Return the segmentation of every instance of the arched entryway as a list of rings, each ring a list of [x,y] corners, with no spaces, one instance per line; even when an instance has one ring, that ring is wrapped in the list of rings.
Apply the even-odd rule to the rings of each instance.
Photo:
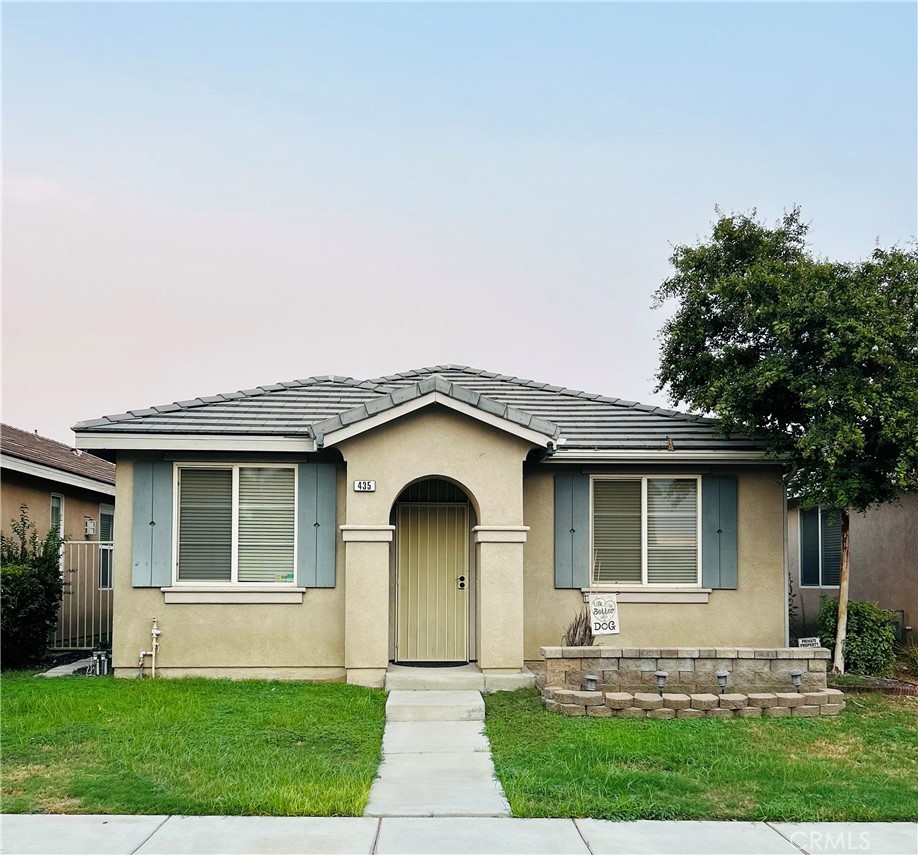
[[[395,526],[393,606],[394,628],[394,661],[405,664],[443,665],[470,661],[473,641],[471,630],[474,593],[470,544],[470,533],[474,511],[468,496],[460,486],[443,478],[429,478],[413,483],[404,489],[393,506],[392,521]]]

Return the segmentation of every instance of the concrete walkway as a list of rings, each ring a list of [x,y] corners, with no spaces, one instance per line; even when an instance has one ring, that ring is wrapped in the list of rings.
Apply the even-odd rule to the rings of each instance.
[[[509,805],[495,775],[488,742],[484,734],[484,703],[479,691],[396,691],[389,692],[386,710],[387,718],[383,741],[383,758],[364,815],[368,817],[507,817],[510,813]]]
[[[84,670],[92,665],[92,657],[87,657],[61,665],[56,666],[45,672],[42,672],[39,676],[50,678],[70,676],[80,670]]]
[[[736,855],[816,855],[850,853],[865,855],[918,855],[918,823],[806,823],[800,824],[733,822],[613,822],[587,819],[423,818],[104,816],[4,815],[0,819],[0,851],[6,855],[203,855],[215,853],[258,855],[351,855],[438,855],[444,853],[475,855],[524,855]]]

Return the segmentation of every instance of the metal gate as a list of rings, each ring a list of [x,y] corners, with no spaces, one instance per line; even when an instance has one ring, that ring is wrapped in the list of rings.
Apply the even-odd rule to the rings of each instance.
[[[56,628],[52,640],[52,646],[56,648],[90,648],[98,645],[111,643],[112,623],[113,541],[69,541],[64,544],[62,551],[62,564],[63,595]]]

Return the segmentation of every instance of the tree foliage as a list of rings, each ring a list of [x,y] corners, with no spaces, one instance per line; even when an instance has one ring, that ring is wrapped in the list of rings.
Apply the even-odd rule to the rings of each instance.
[[[21,505],[19,519],[11,522],[12,536],[0,533],[0,634],[2,638],[2,660],[5,667],[21,666],[41,659],[47,651],[50,635],[54,630],[63,590],[60,569],[60,555],[63,539],[55,528],[39,539],[36,527],[29,517],[27,506]]]
[[[807,506],[824,505],[859,510],[894,499],[898,492],[918,488],[918,249],[876,249],[868,259],[852,263],[815,258],[806,245],[807,226],[795,208],[772,228],[746,214],[720,215],[708,240],[675,248],[671,260],[675,272],[654,294],[657,307],[676,299],[676,313],[663,325],[657,392],[665,388],[673,401],[704,412],[717,412],[726,431],[740,430],[765,440],[770,451],[788,459],[788,487]]]

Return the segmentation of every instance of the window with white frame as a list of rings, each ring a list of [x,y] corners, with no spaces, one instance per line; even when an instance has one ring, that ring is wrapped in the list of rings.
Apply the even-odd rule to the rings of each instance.
[[[110,505],[100,505],[99,540],[99,581],[98,585],[100,590],[107,590],[112,588],[112,573],[114,518],[114,507]]]
[[[296,467],[283,465],[184,465],[177,467],[177,493],[176,581],[180,583],[293,583],[295,576]]]
[[[698,477],[666,477],[630,476],[626,477],[593,477],[592,482],[592,528],[593,584],[609,584],[696,586],[700,584],[700,486]]]
[[[51,494],[50,499],[50,528],[57,530],[59,536],[63,537],[64,515],[64,499],[62,495],[56,494]]]
[[[835,587],[839,585],[841,561],[841,516],[837,509],[821,508],[801,509],[800,514],[800,583],[802,587]]]

